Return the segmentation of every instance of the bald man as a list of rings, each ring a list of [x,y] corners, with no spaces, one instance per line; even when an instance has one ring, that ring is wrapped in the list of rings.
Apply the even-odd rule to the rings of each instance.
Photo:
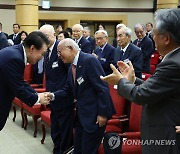
[[[75,121],[74,142],[74,154],[97,154],[98,148],[100,144],[104,134],[107,119],[115,112],[110,96],[109,89],[107,84],[101,80],[99,76],[104,74],[105,75],[102,67],[99,61],[95,57],[90,54],[88,54],[81,52],[78,46],[74,40],[68,38],[61,41],[58,45],[58,56],[62,59],[64,63],[72,63],[69,69],[67,83],[65,87],[61,90],[53,93],[50,97],[54,96],[53,98],[56,100],[60,100],[66,96],[73,96],[76,101],[76,114]]]
[[[55,146],[54,147],[53,153],[56,154],[62,154],[73,145],[72,131],[73,127],[74,108],[73,104],[73,98],[71,97],[65,97],[59,101],[55,101],[50,103],[51,115],[50,114],[51,122],[51,137],[53,141]],[[45,56],[44,61],[46,80],[46,90],[51,92],[59,90],[65,85],[67,78],[69,65],[68,64],[64,64],[62,60],[58,58],[57,51],[57,46],[59,42],[56,39],[56,34],[54,29],[52,25],[42,25],[44,26],[40,27],[40,31],[44,33],[48,38],[50,43],[48,51],[46,55]]]
[[[82,51],[86,53],[92,53],[90,52],[94,49],[93,48],[91,44],[90,41],[89,41],[84,37],[83,36],[83,26],[79,24],[75,24],[72,28],[72,34],[75,41],[78,45],[81,50]]]

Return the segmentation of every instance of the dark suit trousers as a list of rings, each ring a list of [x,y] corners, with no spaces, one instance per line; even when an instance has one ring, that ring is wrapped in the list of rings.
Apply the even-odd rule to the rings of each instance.
[[[72,154],[96,154],[98,153],[98,149],[101,143],[102,139],[104,135],[105,127],[100,128],[98,127],[97,131],[90,133],[84,130],[77,117],[76,118],[75,127],[75,131],[74,148],[74,153]]]
[[[51,109],[51,137],[53,141],[54,145],[54,148],[53,153],[56,154],[61,154],[72,146],[73,146],[73,129],[74,111],[74,107],[67,107],[69,108],[62,109],[58,111],[53,111],[55,110]]]

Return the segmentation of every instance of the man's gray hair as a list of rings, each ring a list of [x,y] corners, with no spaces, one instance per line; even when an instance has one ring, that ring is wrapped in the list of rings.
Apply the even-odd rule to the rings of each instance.
[[[88,27],[84,27],[84,30],[86,30],[90,32],[92,30]]]
[[[122,27],[124,28],[120,28],[124,30],[126,35],[129,36],[133,35],[132,34],[132,30],[128,27]]]
[[[99,30],[95,32],[95,36],[97,33],[103,33],[105,37],[108,37],[108,35],[107,31],[103,30]]]
[[[180,9],[162,9],[155,12],[155,16],[156,30],[159,32],[157,33],[164,34],[168,34],[172,37],[173,41],[177,43],[178,44],[180,44],[180,29],[179,31],[180,25]]]
[[[62,42],[61,40],[59,44],[64,46],[67,47],[69,46],[78,51],[80,51],[80,49],[78,45],[75,41],[70,38],[66,38],[62,40]]]
[[[127,26],[123,24],[119,24],[116,26],[116,30],[117,29],[121,27],[122,28],[126,27]]]
[[[76,24],[71,28],[76,27],[78,27],[82,32],[83,30],[83,26],[80,24]]]
[[[144,24],[139,23],[135,24],[134,29],[135,32],[137,28],[142,27],[144,31],[146,30],[146,26]]]

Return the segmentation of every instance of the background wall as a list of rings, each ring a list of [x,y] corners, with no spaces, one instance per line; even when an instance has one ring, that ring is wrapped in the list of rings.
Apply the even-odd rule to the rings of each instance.
[[[77,23],[83,18],[85,20],[90,17],[93,19],[94,18],[97,20],[107,20],[108,16],[110,20],[117,20],[121,21],[123,18],[123,23],[124,23],[133,30],[133,26],[137,23],[139,22],[144,23],[149,22],[147,21],[153,22],[153,12],[133,12],[132,9],[136,8],[143,9],[152,9],[153,7],[153,0],[51,0],[51,6],[54,7],[66,7],[97,8],[125,8],[130,10],[129,12],[97,12],[87,12],[83,12],[61,11],[56,11],[40,10],[39,13],[39,19],[48,20],[62,20],[62,19],[67,21],[66,24],[74,25],[72,24]],[[12,24],[16,22],[15,19],[15,10],[13,9],[3,9],[2,10],[1,5],[7,4],[5,5],[15,5],[15,0],[0,0],[0,21],[3,25],[3,31],[9,34],[13,33],[12,32]],[[39,6],[41,6],[41,0],[39,0]],[[132,39],[136,39],[134,33]]]

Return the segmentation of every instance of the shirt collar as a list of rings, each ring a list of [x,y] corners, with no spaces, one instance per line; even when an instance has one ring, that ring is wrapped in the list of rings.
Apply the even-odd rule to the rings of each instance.
[[[76,67],[77,65],[79,56],[80,52],[81,51],[78,51],[73,61],[73,63]]]
[[[129,45],[129,43],[128,43],[125,48],[122,49],[122,46],[121,49],[125,54],[125,52],[127,49]]]
[[[26,67],[27,64],[27,57],[25,49],[23,45],[22,46],[24,54],[24,61]]]
[[[76,40],[77,43],[77,45],[83,36],[80,37],[80,38]]]
[[[86,39],[89,39],[90,36],[87,36]]]
[[[54,42],[52,46],[49,48],[49,49],[51,53],[54,47],[55,43],[56,42]]]
[[[176,48],[165,55],[163,59],[161,60],[163,61],[169,57],[172,53],[179,49],[180,49],[180,47],[178,47]]]
[[[106,42],[103,47],[99,47],[101,50],[102,48],[102,52],[107,44],[107,42]]]

